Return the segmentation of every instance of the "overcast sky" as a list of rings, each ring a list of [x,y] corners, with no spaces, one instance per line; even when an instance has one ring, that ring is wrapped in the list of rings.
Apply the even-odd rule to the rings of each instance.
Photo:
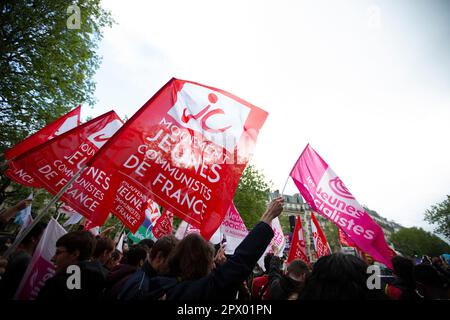
[[[172,77],[194,81],[226,90],[266,110],[270,114],[260,133],[252,162],[273,182],[274,189],[282,189],[290,170],[308,142],[336,172],[360,203],[407,227],[419,226],[431,232],[432,227],[422,220],[425,210],[435,203],[443,201],[450,190],[450,1],[297,1],[246,1],[242,0],[206,1],[143,1],[103,0],[103,7],[111,11],[117,24],[106,30],[99,49],[103,62],[96,76],[97,88],[95,94],[98,100],[94,109],[83,111],[85,115],[95,116],[112,109],[122,116],[130,117],[163,85]],[[298,192],[294,184],[289,181],[285,193]]]

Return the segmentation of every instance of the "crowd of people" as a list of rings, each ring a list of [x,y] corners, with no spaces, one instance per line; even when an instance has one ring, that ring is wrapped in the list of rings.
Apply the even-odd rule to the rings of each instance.
[[[439,257],[425,258],[417,265],[408,257],[397,256],[392,259],[394,277],[378,288],[371,288],[368,284],[367,262],[353,255],[337,253],[322,257],[312,264],[297,259],[287,263],[276,254],[267,254],[264,258],[264,269],[259,268],[257,263],[268,247],[274,234],[271,225],[272,220],[281,214],[283,207],[283,197],[272,201],[263,215],[232,255],[225,255],[223,245],[214,246],[194,232],[179,240],[172,235],[167,235],[155,241],[145,239],[125,250],[116,250],[117,244],[107,236],[94,236],[91,232],[84,230],[68,232],[57,240],[52,262],[55,268],[55,274],[45,281],[37,296],[38,301],[121,300],[145,300],[204,301],[231,300],[254,301],[287,300],[369,300],[373,299],[420,300],[449,299],[450,269],[446,260]],[[45,223],[38,223],[8,258],[0,257],[0,300],[13,299],[38,242],[46,227]],[[67,284],[71,273],[67,272],[68,268],[74,265],[79,267],[81,278],[79,288],[69,288]],[[12,239],[4,238],[1,243],[0,256],[4,253]],[[9,209],[8,217],[1,222],[6,225],[13,215]],[[19,210],[22,204],[13,209]]]

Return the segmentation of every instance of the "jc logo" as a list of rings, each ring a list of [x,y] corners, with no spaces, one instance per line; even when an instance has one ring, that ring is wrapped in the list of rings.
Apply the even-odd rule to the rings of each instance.
[[[218,96],[213,93],[208,94],[208,99],[210,103],[199,112],[195,115],[191,114],[186,114],[187,108],[184,109],[182,114],[181,121],[187,124],[191,119],[198,120],[200,119],[200,123],[203,130],[213,133],[221,133],[225,131],[232,126],[228,126],[218,129],[210,128],[206,123],[207,120],[214,115],[219,114],[224,114],[224,112],[221,108],[210,110],[213,104],[215,104],[218,100]]]

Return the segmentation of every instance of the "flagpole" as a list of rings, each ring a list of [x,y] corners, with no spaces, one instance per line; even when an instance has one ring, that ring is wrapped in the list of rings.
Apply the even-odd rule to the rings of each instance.
[[[16,238],[14,242],[7,250],[4,255],[4,258],[8,258],[11,253],[15,251],[18,246],[23,240],[25,237],[43,217],[50,208],[50,207],[54,205],[69,187],[81,174],[87,166],[83,164],[83,166],[69,181],[52,199],[38,214],[31,224]]]
[[[290,175],[288,175],[288,176],[285,183],[281,193],[281,197],[283,195],[286,187],[289,180]]]

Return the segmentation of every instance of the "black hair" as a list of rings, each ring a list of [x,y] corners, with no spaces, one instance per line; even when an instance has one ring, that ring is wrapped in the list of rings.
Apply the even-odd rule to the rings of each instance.
[[[172,250],[173,250],[178,243],[179,241],[172,235],[166,235],[157,240],[153,246],[150,253],[150,260],[152,260],[156,257],[158,253],[161,253],[162,257],[163,257],[167,258]]]
[[[303,273],[309,274],[310,271],[308,265],[303,261],[299,259],[294,259],[296,260],[291,261],[287,268],[287,273],[290,274],[295,275],[293,276],[300,277]]]
[[[146,246],[149,250],[152,249],[153,246],[155,242],[153,240],[149,239],[144,239],[139,242],[139,245],[144,246]]]
[[[41,221],[39,221],[24,238],[21,243],[26,245],[30,243],[33,239],[39,238],[42,234],[47,226],[47,224]]]
[[[169,268],[171,273],[183,281],[186,280],[196,280],[208,275],[214,258],[214,248],[212,244],[204,239],[197,233],[192,233],[183,238],[174,249],[169,256],[168,261]]]
[[[393,267],[394,272],[402,281],[404,285],[411,289],[415,288],[414,269],[414,264],[412,260],[401,256],[396,255],[398,256],[393,257],[391,260]]]
[[[62,247],[66,248],[69,253],[72,253],[77,250],[79,251],[79,255],[78,260],[81,261],[90,259],[92,255],[95,245],[95,238],[90,231],[75,231],[74,232],[70,232],[64,235],[56,241],[56,247]]]
[[[415,280],[420,283],[429,286],[437,288],[444,288],[445,281],[439,274],[437,270],[430,265],[422,264],[421,264],[414,267],[414,272]]]
[[[141,261],[145,261],[145,260],[147,256],[147,251],[145,247],[140,245],[138,245],[130,248],[130,249],[127,253],[126,259],[126,263],[133,266],[138,266],[140,262]]]
[[[368,266],[365,262],[356,256],[339,253],[335,253],[330,255],[324,256],[318,259],[314,265],[311,275],[306,279],[305,286],[300,298],[304,300],[355,300],[378,299],[384,299],[385,297],[380,290],[370,290],[367,286],[367,281],[368,275],[366,271]]]
[[[272,259],[274,256],[274,254],[272,253],[268,253],[264,258],[264,262],[265,272],[268,273],[270,268],[270,263]]]
[[[95,249],[93,255],[94,258],[97,258],[101,256],[105,251],[112,252],[115,248],[114,242],[112,239],[108,238],[100,238],[96,240]]]

